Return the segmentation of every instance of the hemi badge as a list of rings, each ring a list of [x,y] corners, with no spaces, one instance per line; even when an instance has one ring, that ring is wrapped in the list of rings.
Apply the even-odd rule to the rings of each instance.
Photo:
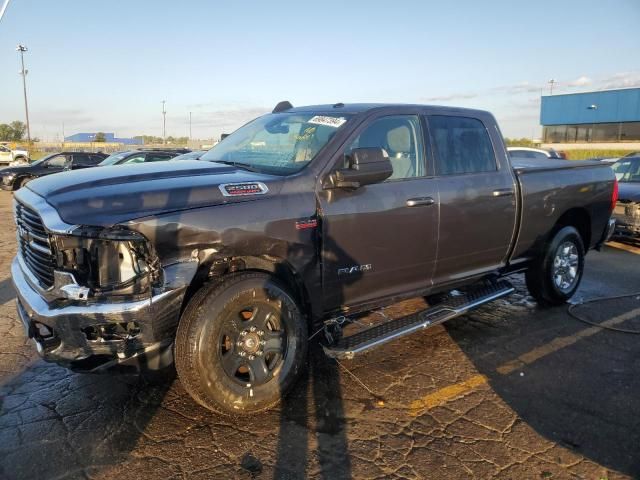
[[[296,224],[296,229],[299,230],[307,229],[312,228],[316,228],[317,226],[317,219],[304,219],[306,220],[297,221]]]
[[[228,183],[219,185],[220,190],[224,196],[236,196],[257,195],[266,194],[268,190],[267,186],[261,182],[245,182],[243,183]]]

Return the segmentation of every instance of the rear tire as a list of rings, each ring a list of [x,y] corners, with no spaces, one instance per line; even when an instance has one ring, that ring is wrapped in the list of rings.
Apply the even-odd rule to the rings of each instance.
[[[580,284],[583,275],[585,250],[582,239],[578,231],[574,227],[569,226],[559,229],[548,242],[538,257],[526,272],[525,277],[527,287],[532,297],[542,306],[562,305],[574,295]]]
[[[281,284],[268,274],[253,272],[233,274],[220,283],[205,286],[194,295],[183,313],[176,335],[175,354],[176,370],[183,386],[194,399],[204,407],[219,413],[231,414],[259,412],[278,404],[305,369],[307,352],[307,324],[294,299]]]

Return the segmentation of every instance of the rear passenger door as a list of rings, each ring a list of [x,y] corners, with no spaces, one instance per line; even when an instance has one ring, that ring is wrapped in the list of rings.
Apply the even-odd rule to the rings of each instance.
[[[489,131],[481,119],[454,115],[429,115],[428,121],[435,159],[435,173],[437,178],[440,204],[440,217],[438,249],[434,283],[442,284],[491,271],[505,264],[516,224],[516,188],[514,175],[506,156],[498,130],[492,124]],[[494,145],[501,149],[498,153]]]

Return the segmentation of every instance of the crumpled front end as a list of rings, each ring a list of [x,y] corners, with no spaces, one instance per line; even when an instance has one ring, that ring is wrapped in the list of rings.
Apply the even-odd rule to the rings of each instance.
[[[65,224],[54,209],[39,196],[27,189],[22,189],[17,193],[14,211],[17,231],[18,253],[12,264],[12,278],[17,295],[17,309],[28,336],[35,341],[38,351],[44,359],[76,370],[91,371],[101,370],[114,365],[130,365],[138,369],[158,369],[172,362],[172,343],[187,285],[175,282],[176,270],[186,279],[184,264],[162,268],[146,239],[139,234],[123,229],[98,229]]]
[[[617,203],[612,216],[616,219],[616,228],[615,232],[617,235],[628,236],[632,236],[636,237],[640,236],[640,202],[638,202],[627,200],[620,200]]]

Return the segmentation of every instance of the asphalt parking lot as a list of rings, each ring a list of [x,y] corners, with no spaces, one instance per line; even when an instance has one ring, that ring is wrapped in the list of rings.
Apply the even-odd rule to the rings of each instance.
[[[279,409],[252,417],[228,418],[215,415],[195,404],[174,377],[142,381],[133,376],[79,375],[39,360],[16,317],[8,265],[15,252],[10,194],[0,192],[0,279],[0,478],[14,479],[111,478],[338,478],[537,479],[560,478],[612,479],[640,477],[640,344],[637,335],[606,330],[580,322],[568,315],[565,307],[542,311],[527,298],[520,279],[516,279],[518,293],[464,317],[388,345],[353,360],[336,364],[315,350],[309,372]],[[577,299],[640,292],[640,248],[618,244],[587,256],[587,272]],[[575,312],[591,321],[617,328],[640,330],[640,298],[631,297],[576,307]],[[413,300],[388,308],[386,315],[400,315],[422,307],[423,300]]]

